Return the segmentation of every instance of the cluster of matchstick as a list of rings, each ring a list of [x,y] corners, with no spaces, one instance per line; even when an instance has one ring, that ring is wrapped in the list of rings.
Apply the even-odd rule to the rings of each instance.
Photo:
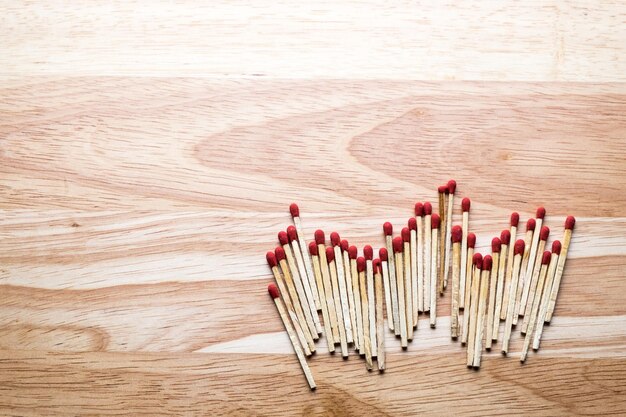
[[[356,246],[351,245],[336,232],[330,234],[330,244],[327,248],[325,232],[316,230],[313,242],[305,243],[298,206],[292,203],[290,210],[294,224],[278,234],[279,246],[265,255],[276,281],[267,288],[278,310],[311,389],[316,387],[305,357],[315,352],[315,343],[324,333],[329,352],[333,353],[337,343],[344,358],[349,357],[349,344],[363,357],[368,370],[374,369],[374,359],[379,371],[385,370],[385,315],[389,330],[399,337],[402,348],[407,347],[417,329],[419,313],[429,313],[430,328],[437,325],[437,300],[447,288],[450,274],[452,291],[450,330],[452,338],[467,346],[467,366],[479,368],[483,349],[490,350],[498,340],[501,319],[505,321],[501,352],[507,355],[512,328],[522,316],[521,334],[525,336],[520,360],[524,363],[529,347],[538,350],[545,322],[549,323],[552,317],[575,222],[574,216],[567,216],[562,243],[556,239],[552,244],[552,251],[545,251],[550,230],[544,224],[545,208],[537,208],[536,218],[527,220],[525,238],[516,240],[519,214],[511,213],[510,227],[492,240],[491,254],[483,256],[474,252],[477,236],[469,231],[470,199],[462,199],[462,225],[451,225],[456,181],[450,180],[447,185],[439,187],[439,213],[433,213],[431,203],[415,203],[415,215],[401,231],[400,236],[393,237],[393,226],[388,222],[383,225],[385,243],[374,260],[374,249],[366,244],[360,257]]]

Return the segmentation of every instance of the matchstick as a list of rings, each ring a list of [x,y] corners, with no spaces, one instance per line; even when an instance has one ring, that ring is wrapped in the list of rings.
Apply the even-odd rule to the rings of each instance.
[[[313,352],[315,351],[315,347],[309,333],[303,331],[288,293],[287,288],[278,268],[278,262],[273,251],[266,252],[266,260],[271,270],[282,295],[288,313],[291,318],[297,336],[306,356],[310,356],[312,353],[310,346],[313,346]]]
[[[408,221],[408,225],[410,232],[410,269],[411,295],[412,317],[412,326],[416,327],[418,323],[418,290],[417,279],[418,281],[417,262],[418,257],[417,250],[417,220],[412,216]]]
[[[437,249],[438,245],[438,238],[440,222],[440,218],[438,214],[432,214],[431,224],[432,230],[432,250],[431,265],[430,294],[430,327],[435,329],[436,325],[437,294],[437,271],[438,253]]]
[[[422,202],[416,203],[414,208],[417,227],[417,264],[418,280],[417,284],[418,298],[418,311],[423,313],[424,309],[424,262],[424,210]]]
[[[380,259],[375,259],[373,263],[374,268],[375,294],[375,318],[376,322],[377,358],[378,367],[379,371],[384,371],[385,367],[385,345],[384,341],[385,337],[384,331],[383,308],[383,286],[381,272],[381,263]]]
[[[285,308],[279,297],[280,296],[278,288],[271,282],[268,287],[268,291],[272,298],[281,318],[299,362],[308,384],[311,390],[315,390],[316,386],[312,374],[302,350],[296,338],[295,333],[287,315]]]
[[[527,285],[525,282],[525,273],[528,266],[530,255],[530,249],[534,234],[534,231],[536,227],[536,220],[532,218],[527,221],[526,228],[526,232],[524,240],[524,253],[522,257],[522,261],[518,283],[518,287],[516,291],[515,310],[513,321],[513,325],[517,325],[519,314],[520,316],[521,303],[521,299],[523,291],[523,287]]]
[[[536,260],[537,265],[533,268],[533,273],[529,287],[528,295],[526,301],[525,308],[523,307],[526,317],[534,301],[537,291],[537,284],[539,277],[539,271],[541,268],[542,257],[538,256]],[[550,231],[547,226],[542,226],[540,233],[540,238],[538,246],[538,253],[543,254],[548,236]],[[525,317],[522,323],[521,333],[525,334],[528,328],[529,320]],[[542,291],[540,287],[538,291]]]
[[[485,347],[487,350],[491,350],[493,330],[494,328],[494,322],[499,322],[499,316],[494,318],[495,311],[498,280],[499,271],[498,271],[501,252],[501,239],[495,236],[492,240],[492,252],[491,256],[492,260],[492,268],[490,272],[489,286],[488,290],[489,294],[487,310],[487,315],[485,333]],[[496,334],[498,329],[496,325]],[[483,267],[483,272],[486,270]]]
[[[543,292],[541,298],[541,304],[535,327],[535,331],[532,344],[533,350],[538,350],[539,348],[544,326],[551,295],[551,291],[556,273],[558,262],[562,247],[559,240],[555,240],[552,244],[552,251]]]
[[[459,332],[459,301],[460,295],[459,291],[461,258],[461,243],[463,232],[460,226],[457,225],[452,228],[451,232],[452,250],[452,284],[451,319],[450,321],[451,325],[451,339],[457,339]]]
[[[476,323],[476,334],[474,356],[473,366],[479,369],[481,362],[483,338],[485,327],[485,314],[487,305],[487,301],[491,278],[492,258],[489,254],[483,258],[483,262],[480,281],[480,289],[478,313]]]
[[[443,295],[444,285],[444,273],[445,267],[444,263],[445,257],[445,249],[446,245],[445,241],[446,229],[447,202],[449,198],[449,192],[446,184],[439,187],[438,191],[439,193],[439,207],[438,205],[440,220],[440,222],[437,251],[437,272],[438,270],[437,279],[438,291],[440,295]]]
[[[393,326],[392,309],[391,302],[389,270],[388,269],[388,252],[386,248],[379,248],[379,257],[381,261],[381,267],[383,279],[384,287],[385,304],[388,324],[389,328],[393,331]]]
[[[507,313],[505,321],[505,325],[501,351],[505,356],[508,352],[508,350],[511,333],[515,311],[515,302],[520,272],[520,267],[525,247],[525,241],[519,238],[514,245],[513,266],[511,278],[511,282],[509,288],[509,298],[510,302],[507,306]]]
[[[551,255],[550,251],[545,251],[542,256],[539,275],[535,297],[533,298],[532,305],[528,307],[527,312],[524,318],[524,323],[528,322],[522,349],[522,352],[520,356],[520,361],[523,363],[526,359],[528,351],[533,339],[535,326],[537,319],[542,292],[543,291],[546,280],[548,265],[551,259]]]
[[[466,270],[467,274],[466,279],[466,285],[465,289],[466,293],[464,294],[459,291],[459,295],[461,300],[465,299],[466,308],[464,310],[461,337],[461,344],[468,344],[470,310],[469,303],[473,274],[473,266],[474,248],[476,240],[476,237],[474,233],[469,233],[467,237],[467,243],[468,247],[467,254],[467,261]],[[460,279],[463,279],[462,275]],[[482,263],[482,256],[481,261]]]
[[[532,283],[533,272],[535,267],[540,268],[541,258],[542,251],[538,250],[539,242],[540,238],[539,234],[535,233],[532,240],[527,268],[524,273],[524,286],[520,303],[520,309],[519,313],[521,317],[525,314],[525,310],[529,293],[530,286]],[[543,218],[545,214],[545,209],[542,207],[538,207],[536,215],[536,230],[541,230]]]
[[[561,252],[559,258],[556,272],[551,292],[550,301],[545,320],[548,324],[551,320],[554,312],[559,289],[568,252],[571,241],[574,226],[576,222],[574,216],[568,216],[565,221],[565,227]]]
[[[327,304],[329,318],[331,323],[332,337],[335,343],[340,343],[339,330],[339,321],[337,315],[337,309],[335,305],[332,285],[331,281],[330,270],[328,266],[328,261],[326,257],[325,235],[322,230],[319,229],[314,232],[314,238],[317,245],[320,264],[323,282],[323,287],[324,297]]]
[[[333,292],[335,307],[337,315],[339,334],[339,338],[342,357],[347,358],[349,355],[347,339],[345,326],[343,318],[343,312],[341,308],[341,302],[339,294],[337,268],[334,249],[331,247],[326,247],[326,257],[328,264]]]
[[[433,255],[432,246],[432,207],[431,203],[427,202],[424,205],[424,278],[424,312],[430,312],[430,301],[431,287],[430,289],[432,260]]]
[[[367,290],[366,278],[365,274],[366,264],[365,258],[361,257],[357,257],[357,268],[359,275],[359,280],[361,300],[363,331],[363,348],[361,354],[365,354],[366,368],[368,370],[372,370],[373,366],[371,347],[370,327],[369,320],[369,308]]]
[[[350,311],[348,299],[347,286],[344,266],[343,263],[343,256],[341,252],[340,237],[337,232],[332,232],[330,236],[332,245],[334,252],[339,292],[339,297],[341,305],[341,313],[346,334],[346,340],[348,344],[353,343],[353,339],[352,324],[350,318]]]
[[[448,196],[446,215],[445,242],[444,278],[444,282],[443,289],[447,288],[448,279],[450,267],[451,233],[452,224],[453,216],[453,207],[454,195],[457,185],[455,180],[449,180],[447,184]]]
[[[509,300],[509,286],[511,281],[512,275],[514,244],[510,244],[508,246],[508,251],[506,259],[506,270],[504,290],[502,304],[500,310],[500,319],[505,321],[507,312]],[[518,224],[519,224],[519,214],[516,212],[512,212],[510,219],[510,224],[509,239],[511,243],[514,243],[516,240]]]
[[[389,275],[392,311],[392,317],[388,318],[390,331],[391,329],[397,337],[400,335],[400,326],[398,298],[397,278],[396,273],[395,257],[391,256],[388,260],[388,269]],[[383,225],[383,229],[385,236],[386,248],[389,253],[394,254],[392,239],[393,228],[390,222],[385,222]]]
[[[309,253],[312,259],[312,266],[317,286],[322,296],[320,300],[323,320],[324,331],[324,335],[326,338],[329,353],[334,353],[335,349],[334,345],[335,341],[332,334],[332,328],[327,304],[324,297],[323,282],[320,263],[317,246],[315,242],[310,242],[308,246]],[[282,290],[280,287],[282,294],[286,294]]]
[[[413,339],[413,333],[414,329],[413,322],[412,289],[411,257],[410,240],[410,230],[406,227],[401,230],[401,234],[403,241],[403,253],[404,269],[403,273],[404,277],[404,296],[406,312],[405,310],[407,325],[407,338],[409,341]]]
[[[503,307],[504,298],[508,296],[508,285],[506,279],[506,266],[508,258],[511,236],[510,231],[505,229],[501,233],[500,239],[501,243],[501,249],[499,258],[499,262],[496,266],[496,260],[494,256],[494,263],[495,267],[492,271],[492,281],[496,279],[496,270],[497,272],[497,285],[494,311],[493,316],[492,340],[495,342],[498,338],[500,320],[504,320],[506,317],[506,311],[504,314],[504,318],[502,318],[503,315],[501,311]]]
[[[459,309],[464,309],[466,300],[469,293],[469,288],[467,289],[466,281],[468,276],[471,278],[471,272],[466,271],[472,267],[472,255],[468,255],[468,238],[469,214],[471,203],[469,198],[465,197],[462,201],[462,230],[463,234],[461,244],[461,260],[460,281],[459,292],[460,296],[459,305]]]
[[[476,341],[477,323],[479,302],[480,290],[480,282],[483,260],[482,255],[478,253],[473,255],[473,272],[471,280],[471,287],[470,296],[467,301],[465,314],[469,315],[469,324],[467,342],[467,366],[472,367],[474,363]]]
[[[355,307],[352,277],[349,253],[349,243],[347,240],[343,239],[340,244],[344,270],[345,284],[347,291],[347,296],[349,308],[349,317],[351,325],[351,334],[355,349],[357,346],[356,326]]]
[[[361,302],[359,278],[359,274],[357,264],[357,247],[353,245],[349,247],[348,252],[350,260],[351,274],[353,291],[355,310],[355,321],[356,325],[355,344],[356,349],[359,353],[363,353],[363,328],[361,306]]]
[[[395,257],[396,273],[398,288],[398,296],[399,326],[401,341],[401,347],[406,349],[408,345],[407,322],[404,296],[402,296],[405,292],[404,288],[403,259],[403,242],[402,237],[398,236],[393,239],[393,246]]]
[[[374,282],[374,271],[378,263],[378,266],[381,262],[377,259],[377,263],[371,262],[371,274],[368,270],[368,260],[366,256],[366,279],[368,303],[368,308],[369,320],[368,318],[370,341],[371,344],[370,348],[372,357],[377,357],[378,354],[377,349],[377,333],[376,310],[376,304]],[[365,246],[364,248],[364,254],[365,252]]]
[[[307,252],[308,247],[305,241],[298,205],[295,203],[290,204],[290,211],[295,228],[296,228],[299,246],[301,250],[301,254],[304,261],[306,275],[310,285],[316,309],[321,310],[320,298],[321,300],[320,292],[317,283],[314,278],[314,273],[309,252]]]

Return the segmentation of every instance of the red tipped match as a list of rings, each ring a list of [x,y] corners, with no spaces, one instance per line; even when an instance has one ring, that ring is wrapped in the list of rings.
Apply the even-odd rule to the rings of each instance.
[[[420,217],[424,216],[424,207],[423,203],[419,202],[418,201],[415,205],[414,209],[415,213],[415,216]]]
[[[536,222],[535,219],[532,218],[528,220],[526,226],[526,231],[534,231],[536,226]]]
[[[432,213],[432,206],[430,202],[425,202],[423,206],[424,210],[424,215],[431,215]]]
[[[364,257],[358,257],[356,261],[357,261],[357,271],[360,272],[364,272],[365,270],[366,262]]]
[[[277,265],[277,261],[275,253],[271,251],[268,251],[266,254],[266,258],[267,262],[271,269]]]
[[[468,248],[473,248],[475,247],[476,239],[476,235],[473,233],[469,233],[467,237],[467,242]]]
[[[457,243],[461,242],[462,238],[462,227],[457,225],[452,227],[451,232],[451,239],[452,243]]]
[[[280,295],[279,291],[275,284],[274,283],[270,283],[268,286],[268,291],[271,297],[274,299],[278,298]]]
[[[561,243],[559,240],[555,240],[552,244],[552,252],[558,255],[560,255],[561,249]]]
[[[431,228],[434,229],[438,229],[440,224],[440,216],[436,213],[434,214],[432,214],[431,224]]]
[[[473,263],[476,268],[481,269],[482,269],[483,259],[482,255],[480,253],[476,253],[473,257]]]
[[[462,211],[465,212],[469,212],[470,210],[471,205],[471,201],[469,198],[465,197],[466,198],[463,198],[461,205],[462,207]]]
[[[410,241],[410,231],[408,227],[404,227],[401,231],[401,234],[403,241],[409,243]]]
[[[517,227],[519,222],[519,215],[517,212],[513,212],[511,215],[510,220],[510,225],[514,227]]]
[[[410,217],[408,221],[408,226],[410,230],[417,230],[417,223],[415,218],[414,217]]]
[[[363,253],[366,260],[372,260],[373,258],[373,250],[371,246],[369,245],[365,245],[363,249]]]
[[[318,248],[316,243],[314,242],[310,242],[308,248],[309,246],[309,252],[311,256],[318,256]]]
[[[296,228],[293,226],[289,226],[287,229],[287,234],[290,242],[296,241],[298,239],[297,234]]]
[[[283,248],[279,246],[277,247],[276,247],[274,252],[276,257],[279,262],[286,259],[286,256]]]
[[[483,263],[482,268],[483,270],[490,271],[492,268],[492,258],[490,255],[486,255],[483,259]]]
[[[503,230],[501,233],[500,239],[502,244],[504,245],[508,245],[510,244],[511,234],[509,230]]]
[[[325,235],[323,231],[318,229],[319,230],[316,230],[314,235],[315,237],[315,241],[318,245],[320,244],[324,244],[325,242]]]
[[[388,252],[386,248],[380,248],[379,251],[379,258],[384,262],[388,261]]]
[[[525,244],[524,240],[520,239],[519,239],[515,242],[514,249],[514,255],[522,255],[524,251],[525,245]]]
[[[291,213],[292,217],[299,217],[299,208],[297,204],[296,203],[292,203],[289,208]]]
[[[542,226],[541,230],[540,231],[540,240],[544,240],[543,241],[547,240],[550,232],[550,229],[546,226]]]
[[[393,227],[391,223],[389,222],[385,222],[383,225],[383,230],[385,235],[388,236],[392,235],[393,231]]]
[[[349,249],[349,243],[346,239],[342,239],[344,240],[341,240],[340,244],[342,251],[348,251]]]
[[[538,207],[536,213],[536,218],[542,219],[545,217],[546,211],[544,207]]]
[[[443,185],[438,187],[438,193],[442,194],[443,193],[447,193],[448,191],[447,185]]]
[[[542,264],[546,265],[549,264],[551,257],[551,252],[549,251],[544,251],[542,259]]]
[[[351,246],[350,246],[348,250],[350,260],[351,259],[357,259],[357,247],[353,245]]]
[[[495,253],[499,253],[501,250],[501,245],[502,243],[500,238],[496,237],[495,236],[492,240],[491,244],[492,246],[492,252]]]
[[[399,253],[403,251],[403,241],[401,237],[399,236],[398,236],[394,238],[392,242],[393,244],[393,249],[395,253]]]
[[[288,234],[284,231],[282,231],[278,233],[278,239],[281,245],[284,245],[289,243],[289,241]]]
[[[329,263],[335,260],[335,256],[333,248],[329,246],[330,247],[326,247],[326,254],[327,262]]]
[[[377,258],[373,260],[373,268],[374,274],[380,274],[381,272],[381,260],[378,258]]]
[[[574,217],[575,216],[567,216],[566,220],[565,221],[565,229],[572,230],[574,227],[576,221]]]
[[[337,232],[333,232],[330,234],[330,238],[332,246],[336,246],[340,245],[340,237],[338,233]]]
[[[448,189],[450,194],[454,194],[456,189],[457,184],[455,180],[452,179],[448,181],[447,186]]]

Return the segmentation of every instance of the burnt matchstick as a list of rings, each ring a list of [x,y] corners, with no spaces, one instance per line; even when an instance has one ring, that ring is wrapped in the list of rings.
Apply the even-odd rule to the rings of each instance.
[[[363,351],[363,329],[361,305],[361,300],[359,278],[359,273],[357,263],[357,247],[353,245],[349,247],[348,252],[350,260],[351,274],[353,291],[355,310],[355,333],[354,337],[356,350],[360,353]]]
[[[418,279],[417,283],[418,301],[418,311],[423,313],[424,309],[424,261],[424,208],[423,203],[419,202],[415,204],[414,210],[417,228],[417,269]]]
[[[314,273],[309,252],[307,252],[308,248],[304,238],[304,234],[301,222],[299,208],[295,202],[290,205],[290,212],[297,234],[299,247],[301,251],[301,255],[303,259],[307,278],[314,299],[314,303],[317,310],[321,309],[319,289],[317,283],[314,278]]]
[[[281,318],[299,362],[308,384],[311,390],[315,390],[316,385],[305,357],[298,341],[294,330],[289,320],[289,318],[281,300],[279,291],[275,284],[271,283],[268,286],[268,291],[272,298]]]
[[[507,306],[507,310],[505,322],[504,334],[502,344],[502,353],[506,355],[508,351],[509,344],[515,311],[515,302],[521,266],[521,262],[525,247],[525,243],[522,239],[518,239],[514,245],[513,265],[511,278],[511,282],[509,288],[509,298],[510,302]]]
[[[466,268],[467,274],[466,281],[465,294],[459,292],[461,300],[465,299],[466,306],[463,317],[461,337],[461,343],[465,345],[468,341],[470,310],[469,305],[469,301],[471,293],[471,286],[473,275],[473,265],[474,249],[476,241],[476,237],[474,233],[469,233],[467,236],[467,243],[468,247],[467,254],[467,263]],[[460,279],[464,279],[462,275]],[[482,255],[481,257],[481,263],[482,261]]]
[[[448,279],[450,267],[450,263],[451,237],[451,232],[453,216],[453,209],[454,195],[457,185],[455,180],[449,180],[447,184],[448,196],[446,213],[445,242],[444,274],[443,289],[447,288]]]
[[[331,247],[326,247],[326,257],[328,264],[333,292],[335,308],[337,315],[339,335],[340,346],[342,354],[342,357],[346,358],[349,356],[348,345],[345,326],[344,324],[338,286],[337,265],[336,265],[334,249]]]
[[[362,319],[363,327],[363,347],[361,354],[365,354],[366,369],[370,371],[373,367],[370,330],[369,317],[369,307],[367,291],[366,276],[365,272],[366,266],[366,262],[364,257],[357,257],[357,268],[359,275],[359,282],[361,298]]]
[[[344,270],[345,284],[347,291],[347,296],[349,308],[349,317],[351,325],[352,341],[356,349],[357,346],[356,325],[356,310],[353,291],[353,285],[352,272],[349,254],[349,243],[347,240],[343,239],[340,244]],[[356,262],[355,264],[355,271],[356,269]]]
[[[530,321],[526,317],[530,310],[537,292],[538,291],[537,287],[539,278],[539,274],[542,263],[542,257],[538,256],[536,260],[536,264],[533,269],[533,273],[530,284],[528,288],[528,294],[525,301],[523,293],[521,302],[526,301],[525,308],[522,309],[525,313],[525,317],[521,329],[521,333],[525,335]],[[547,226],[542,226],[540,233],[540,238],[538,246],[539,253],[543,255],[550,230]]]
[[[432,247],[431,251],[432,255],[431,260],[430,295],[430,324],[431,328],[436,328],[437,294],[437,273],[438,253],[437,249],[440,223],[440,217],[436,214],[432,214],[431,225],[432,234],[431,241]]]
[[[411,260],[410,237],[410,231],[407,226],[401,230],[401,234],[403,241],[403,262],[404,269],[403,273],[404,279],[404,291],[405,311],[407,330],[407,338],[409,341],[413,339],[413,308],[412,303]],[[399,293],[399,298],[403,295]]]
[[[444,264],[445,256],[445,249],[446,245],[445,241],[446,231],[447,202],[449,198],[449,191],[447,185],[443,185],[438,188],[439,200],[439,209],[440,223],[438,241],[437,252],[437,282],[439,294],[442,295],[444,288],[444,272],[445,268]]]
[[[332,328],[327,304],[323,295],[323,280],[316,242],[310,242],[308,246],[309,253],[311,256],[312,267],[318,289],[321,291],[322,297],[320,301],[322,313],[324,330],[324,334],[326,338],[329,353],[334,353],[335,349],[334,345],[335,341],[332,334]],[[281,287],[281,294],[285,294]]]
[[[556,240],[552,244],[552,252],[542,295],[541,299],[541,303],[536,323],[532,346],[533,350],[539,350],[540,342],[542,336],[545,320],[550,301],[551,291],[553,285],[559,258],[562,249],[560,241]]]
[[[403,255],[403,242],[402,237],[398,236],[393,239],[393,247],[395,258],[396,272],[398,288],[398,295],[399,327],[402,348],[407,348],[408,344],[407,322],[404,295],[403,297],[404,292]]]
[[[576,221],[573,216],[568,216],[565,221],[565,227],[561,252],[559,258],[556,272],[551,292],[550,300],[545,321],[548,323],[551,321],[554,311],[562,277],[566,259],[571,241],[574,226]]]
[[[374,279],[373,262],[373,248],[369,245],[365,245],[363,249],[364,259],[365,257],[366,267],[365,271],[366,275],[366,284],[368,307],[369,321],[368,321],[370,328],[369,334],[371,346],[371,355],[375,358],[377,354],[376,349],[377,345],[375,327],[376,326],[375,319]]]
[[[329,266],[326,256],[325,235],[323,231],[318,229],[316,230],[314,235],[317,246],[323,282],[323,290],[324,298],[327,304],[329,318],[331,323],[332,337],[335,343],[340,343],[339,328],[339,320],[337,316],[337,309],[335,304]]]
[[[410,231],[410,270],[411,294],[412,326],[416,327],[418,323],[418,293],[417,282],[418,278],[417,267],[417,220],[412,216],[408,221],[408,227]]]
[[[533,339],[535,326],[537,319],[542,292],[546,281],[547,272],[551,257],[550,251],[544,251],[541,261],[539,276],[536,293],[531,306],[529,306],[523,322],[528,323],[523,344],[522,351],[520,358],[520,362],[525,362],[529,348]]]
[[[462,228],[463,234],[461,244],[461,260],[460,281],[459,292],[460,296],[459,305],[460,309],[464,309],[466,300],[469,293],[469,288],[466,284],[468,274],[471,278],[471,271],[467,272],[468,268],[471,269],[472,255],[468,255],[468,238],[469,214],[471,203],[470,198],[464,197],[461,204],[462,208]]]
[[[480,282],[480,289],[478,313],[476,321],[476,334],[473,366],[476,368],[480,368],[482,351],[483,335],[485,328],[485,315],[488,295],[491,277],[492,262],[492,258],[490,255],[486,255],[483,260]]]
[[[507,296],[508,288],[505,278],[506,274],[506,267],[510,244],[511,234],[509,230],[503,230],[500,237],[501,247],[499,261],[496,266],[496,259],[494,256],[494,264],[495,268],[492,271],[492,281],[497,280],[494,312],[493,313],[492,331],[491,332],[493,342],[497,341],[498,337],[499,326],[502,315],[501,311],[504,297]],[[506,319],[506,312],[504,315]]]
[[[467,366],[472,367],[474,363],[474,356],[475,352],[477,324],[480,290],[480,282],[483,260],[482,256],[479,252],[473,255],[473,272],[472,277],[469,283],[471,287],[470,296],[466,303],[467,308],[464,314],[469,316],[469,321],[467,341]]]
[[[494,325],[494,321],[499,323],[499,316],[494,318],[496,302],[497,289],[499,270],[499,262],[501,255],[501,248],[502,244],[500,238],[494,237],[492,240],[492,252],[491,256],[492,260],[492,267],[490,270],[490,275],[488,291],[488,296],[487,315],[485,333],[485,347],[488,351],[491,349]],[[483,266],[483,272],[486,270]],[[496,334],[498,328],[496,326]]]
[[[390,285],[392,312],[392,316],[388,318],[390,330],[392,330],[396,336],[400,336],[400,322],[399,313],[398,296],[397,281],[395,259],[395,255],[388,258],[388,269]],[[385,222],[383,225],[383,229],[385,236],[386,248],[389,253],[394,254],[392,239],[393,228],[390,222]]]
[[[509,244],[506,259],[506,269],[504,289],[501,308],[497,311],[500,311],[500,319],[505,321],[507,312],[509,300],[509,286],[511,281],[514,251],[514,244],[513,244]],[[512,243],[516,242],[517,231],[519,220],[519,215],[516,211],[511,214],[510,220],[509,241]]]
[[[394,329],[393,325],[391,300],[390,287],[390,280],[388,266],[388,252],[386,248],[379,248],[379,257],[381,261],[381,266],[384,288],[385,303],[388,325],[390,330],[393,331]]]
[[[292,322],[297,336],[306,356],[312,355],[311,346],[313,346],[313,353],[315,350],[315,346],[308,332],[305,334],[296,315],[294,307],[290,297],[285,283],[278,268],[278,262],[273,251],[266,252],[266,260],[272,272],[277,285],[282,295],[287,311]]]
[[[423,207],[424,209],[424,312],[430,312],[430,297],[431,291],[430,284],[431,280],[432,258],[434,256],[432,248],[432,206],[430,202],[425,202]],[[436,273],[436,267],[435,269],[435,275]]]
[[[376,258],[373,262],[374,271],[375,299],[375,310],[376,332],[376,339],[377,343],[376,352],[377,362],[379,371],[384,371],[385,367],[385,343],[383,312],[383,287],[381,271],[381,260]]]
[[[524,286],[520,306],[520,310],[519,314],[523,316],[525,312],[527,298],[529,293],[529,289],[532,282],[533,274],[535,267],[540,268],[541,260],[541,255],[543,251],[538,249],[540,238],[539,233],[534,233],[530,248],[529,260],[525,271],[521,271],[524,273]],[[541,231],[542,227],[543,218],[545,215],[545,209],[542,207],[538,207],[536,214],[536,231]]]
[[[520,275],[518,281],[518,287],[516,291],[515,310],[512,324],[517,325],[519,314],[520,316],[522,294],[526,285],[525,278],[525,272],[527,269],[530,257],[530,250],[536,226],[536,220],[532,218],[527,221],[526,227],[526,231],[524,239],[524,252],[522,258],[520,270]]]
[[[348,344],[354,343],[353,342],[352,324],[350,318],[350,309],[348,300],[347,285],[340,243],[340,235],[336,232],[332,232],[330,236],[335,258],[335,262],[337,273],[337,277],[339,292],[339,296],[341,307],[341,314],[343,318],[343,323],[346,334],[346,340]]]
[[[459,329],[459,301],[460,295],[459,291],[461,258],[461,244],[463,232],[460,226],[457,225],[452,228],[451,232],[452,252],[452,290],[451,313],[451,318],[450,322],[451,326],[451,339],[458,339]]]

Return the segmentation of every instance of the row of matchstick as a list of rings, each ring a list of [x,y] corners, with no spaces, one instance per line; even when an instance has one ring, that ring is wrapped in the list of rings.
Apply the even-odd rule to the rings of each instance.
[[[330,235],[331,246],[327,247],[324,231],[315,231],[315,242],[305,243],[298,205],[292,203],[290,210],[294,224],[278,234],[280,246],[265,255],[277,285],[271,283],[268,289],[274,300],[310,386],[314,390],[315,384],[305,357],[315,352],[315,343],[323,332],[330,353],[339,344],[343,358],[348,357],[350,343],[365,360],[366,369],[371,370],[375,358],[379,371],[385,370],[384,316],[386,311],[388,328],[400,337],[401,347],[406,348],[417,328],[419,312],[429,313],[430,326],[435,328],[437,317],[437,294],[442,295],[448,286],[448,274],[452,274],[451,337],[467,346],[467,366],[479,368],[483,347],[489,351],[498,339],[500,321],[505,320],[502,353],[508,353],[511,332],[519,317],[524,316],[520,332],[525,336],[520,360],[525,361],[530,344],[536,351],[539,347],[544,322],[549,323],[552,317],[575,221],[570,215],[566,220],[563,242],[553,241],[552,252],[545,251],[549,230],[543,223],[545,208],[537,208],[536,218],[527,221],[525,238],[516,240],[519,215],[512,212],[509,228],[492,240],[492,254],[483,256],[474,252],[476,237],[469,229],[470,199],[462,199],[462,226],[452,226],[452,212],[456,183],[452,180],[438,189],[440,213],[432,213],[432,206],[429,202],[415,204],[415,215],[394,239],[391,223],[383,224],[386,246],[379,250],[379,258],[374,259],[372,246],[364,245],[362,258],[358,256],[358,250],[335,232]],[[323,323],[319,320],[318,310],[322,313]],[[464,311],[461,321],[460,310]]]

